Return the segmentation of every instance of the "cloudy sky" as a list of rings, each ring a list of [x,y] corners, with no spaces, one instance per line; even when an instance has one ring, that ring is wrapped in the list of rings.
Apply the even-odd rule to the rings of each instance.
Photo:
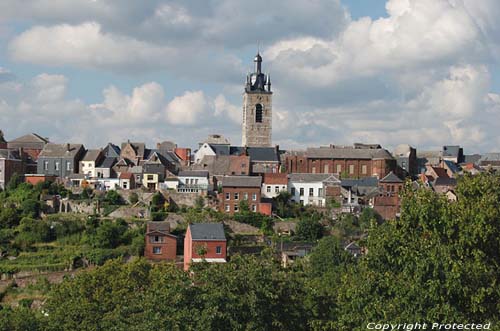
[[[274,142],[285,149],[325,144],[379,143],[390,148],[401,143],[408,143],[420,149],[436,148],[445,144],[462,144],[468,153],[500,150],[500,23],[500,2],[496,0],[265,0],[145,1],[123,0],[0,0],[0,126],[8,140],[29,132],[36,132],[56,142],[83,142],[88,147],[104,146],[109,140],[118,143],[127,139],[151,143],[174,139],[179,145],[194,147],[210,133],[223,133],[235,144],[241,143],[241,108],[243,85],[259,43],[264,60],[263,68],[271,74],[274,91]]]

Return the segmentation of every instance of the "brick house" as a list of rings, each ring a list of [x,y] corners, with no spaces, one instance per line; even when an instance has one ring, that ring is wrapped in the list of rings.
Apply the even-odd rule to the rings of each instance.
[[[204,260],[210,263],[225,263],[227,256],[227,241],[222,223],[201,223],[197,224],[190,224],[187,229],[184,241],[184,270],[188,270],[191,263],[200,262]]]
[[[13,175],[16,173],[22,176],[24,173],[24,163],[20,158],[17,152],[6,149],[0,149],[0,189],[5,189],[5,187],[8,183]]]
[[[231,215],[239,211],[239,206],[241,201],[246,200],[251,211],[256,212],[260,212],[259,207],[261,200],[261,182],[262,180],[260,176],[224,176],[222,179],[222,193],[219,195],[220,211],[231,214]]]
[[[261,192],[262,197],[269,198],[273,198],[279,195],[280,191],[287,191],[288,183],[288,177],[286,173],[263,173],[263,180]]]
[[[400,210],[400,192],[402,191],[404,182],[392,172],[385,177],[379,181],[379,188],[380,194],[374,198],[374,204],[373,208],[381,215],[383,219],[394,219],[399,216]]]
[[[168,222],[148,222],[145,237],[145,243],[144,256],[149,259],[154,260],[166,260],[175,261],[176,257],[177,241],[177,236],[170,234],[170,227]]]
[[[315,173],[336,174],[341,176],[341,178],[360,178],[374,176],[382,178],[392,171],[396,171],[397,163],[393,156],[385,149],[370,145],[357,145],[354,147],[341,147],[332,145],[328,147],[310,148],[303,152],[293,152],[285,155],[285,168],[287,173]]]

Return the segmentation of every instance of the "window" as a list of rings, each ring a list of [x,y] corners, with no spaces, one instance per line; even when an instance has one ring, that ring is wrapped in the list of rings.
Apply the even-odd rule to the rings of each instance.
[[[44,170],[48,170],[49,161],[48,163],[48,161],[44,161]]]
[[[163,236],[154,236],[152,237],[151,238],[151,243],[163,243],[164,239],[163,241]]]
[[[128,187],[127,183],[128,184],[127,182],[123,182],[123,189],[127,189],[127,185]]]
[[[267,186],[267,193],[270,193],[271,191],[271,186]]]
[[[296,191],[294,187],[292,187],[290,191],[291,191],[291,195],[294,196],[295,196]]]
[[[252,211],[255,212],[257,211],[257,206],[256,205],[252,205],[251,208]]]
[[[349,165],[349,174],[354,174],[354,165],[350,164],[352,165]]]
[[[216,254],[222,254],[222,247],[220,246],[216,246]]]
[[[234,212],[238,212],[239,211],[239,207],[238,204],[234,204]]]
[[[241,165],[241,168],[245,168],[246,166],[245,162],[244,164],[243,162]]]
[[[55,170],[58,171],[59,169],[59,161],[56,161],[55,164]]]
[[[324,166],[324,173],[329,173],[329,166],[330,165],[326,164]]]
[[[342,171],[342,166],[341,164],[337,164],[336,169],[336,173],[339,173],[339,175]]]
[[[158,246],[154,246],[153,249],[153,254],[161,254],[161,247]]]
[[[147,180],[150,181],[154,179],[154,176],[152,175],[147,175]]]
[[[362,165],[362,169],[360,170],[362,170],[362,174],[367,174],[367,165]]]
[[[252,200],[255,201],[257,200],[257,195],[258,194],[254,193],[252,195]]]
[[[258,123],[262,123],[263,117],[263,108],[262,104],[257,104],[255,107],[255,122]]]
[[[239,200],[239,193],[237,192],[235,193],[234,194],[234,200]]]
[[[226,200],[230,200],[230,193],[225,193],[225,198]]]
[[[89,162],[88,165],[88,167],[92,167],[92,163]]]
[[[230,212],[230,205],[228,204],[225,205],[225,210],[226,212]]]
[[[300,196],[304,196],[304,188],[300,188],[300,194],[299,192]]]
[[[316,172],[316,167],[312,167],[312,173],[315,174]]]
[[[275,186],[275,193],[279,193],[280,189],[279,190],[279,186]]]
[[[309,196],[314,196],[314,188],[309,188]]]
[[[320,198],[323,194],[323,188],[318,188],[318,196],[320,196]]]
[[[243,197],[244,200],[248,200],[248,193],[246,192],[244,192]]]
[[[66,169],[67,171],[71,171],[71,162],[70,161],[66,161]]]

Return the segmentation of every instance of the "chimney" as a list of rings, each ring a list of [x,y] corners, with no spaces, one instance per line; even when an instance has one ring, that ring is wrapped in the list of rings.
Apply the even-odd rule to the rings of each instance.
[[[70,149],[70,145],[68,142],[66,145],[67,152],[69,152],[71,148]]]

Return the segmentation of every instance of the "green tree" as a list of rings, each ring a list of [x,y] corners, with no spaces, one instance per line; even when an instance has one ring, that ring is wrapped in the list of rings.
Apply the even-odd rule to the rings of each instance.
[[[121,195],[115,190],[108,190],[105,197],[105,201],[111,205],[121,205],[125,202],[124,201]]]
[[[136,204],[139,200],[138,194],[136,192],[132,192],[129,197],[129,200],[131,204]]]
[[[298,239],[308,241],[315,241],[321,238],[323,234],[324,229],[317,217],[307,217],[300,220],[297,225],[296,235]]]

